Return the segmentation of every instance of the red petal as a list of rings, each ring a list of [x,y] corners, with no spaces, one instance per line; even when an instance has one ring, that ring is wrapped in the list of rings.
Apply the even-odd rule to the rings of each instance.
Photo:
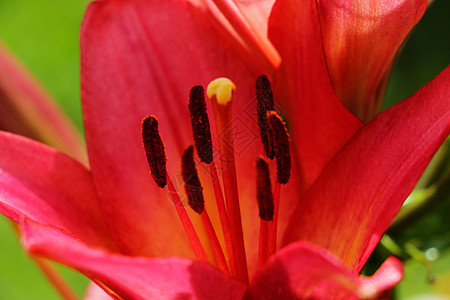
[[[76,161],[67,156],[39,143],[10,133],[0,132],[0,212],[16,222],[20,221],[21,216],[25,216],[38,222],[62,228],[70,232],[90,245],[106,247],[114,251],[115,248],[98,205],[98,200],[90,172]]]
[[[319,5],[320,18],[326,57],[334,89],[339,98],[349,110],[356,114],[363,120],[368,121],[378,112],[384,92],[386,82],[390,72],[393,60],[398,49],[412,28],[421,18],[427,6],[427,0],[393,0],[371,1],[359,1],[347,0],[343,1],[329,0],[320,0]]]
[[[186,146],[193,143],[187,108],[187,101],[190,87],[195,84],[207,85],[212,79],[223,76],[231,78],[237,86],[233,107],[236,114],[233,122],[245,130],[240,132],[241,141],[238,156],[238,167],[244,165],[237,177],[253,179],[246,173],[254,170],[247,165],[260,151],[256,119],[253,115],[256,104],[250,100],[254,98],[254,84],[257,74],[252,74],[222,38],[197,14],[199,7],[192,7],[185,1],[172,0],[162,1],[107,1],[95,2],[90,5],[82,29],[82,93],[87,141],[92,170],[101,199],[104,212],[114,236],[123,251],[127,254],[165,256],[169,255],[188,256],[192,255],[174,208],[165,191],[158,189],[150,177],[140,135],[140,124],[143,117],[152,114],[158,116],[162,138],[166,144],[169,172],[176,181],[180,178],[181,153]],[[254,205],[254,182],[251,180],[251,187],[240,191],[246,201]],[[252,209],[251,225],[257,228],[257,216]],[[206,185],[209,179],[201,182]]]
[[[246,286],[228,277],[219,271],[204,263],[174,258],[160,259],[148,259],[140,257],[134,257],[114,255],[98,249],[94,249],[56,228],[41,225],[33,221],[25,220],[24,225],[24,247],[33,254],[44,256],[75,268],[89,277],[101,282],[125,299],[231,299],[240,299],[245,290]]]
[[[251,299],[320,299],[335,300],[340,299],[344,300],[357,299],[366,297],[371,299],[387,289],[391,288],[402,279],[402,268],[398,261],[391,258],[387,260],[373,277],[360,279],[357,275],[349,270],[329,252],[312,244],[301,242],[290,245],[278,252],[256,276],[250,284],[248,294]]]
[[[324,57],[319,20],[316,4],[315,0],[279,0],[274,4],[269,25],[269,36],[282,57],[282,65],[275,75],[276,85],[275,96],[282,105],[282,113],[287,116],[295,153],[298,157],[305,183],[302,187],[305,191],[317,177],[323,168],[363,124],[356,117],[347,111],[335,95],[331,85]]]
[[[443,72],[412,96],[399,104],[381,113],[363,128],[333,160],[310,189],[294,213],[288,230],[285,236],[284,243],[296,240],[307,240],[326,248],[339,257],[350,267],[360,270],[371,252],[413,188],[432,156],[449,134],[450,122],[450,89],[448,83],[450,76],[450,68],[447,67]]]
[[[0,43],[0,129],[23,135],[43,142],[78,159],[83,163],[87,163],[87,157],[83,142],[78,132],[63,113],[57,106],[55,102],[17,59]]]
[[[234,0],[234,1],[241,11],[252,28],[259,36],[263,38],[267,38],[268,28],[268,22],[271,11],[274,4],[276,0],[268,0],[264,1],[256,0]]]

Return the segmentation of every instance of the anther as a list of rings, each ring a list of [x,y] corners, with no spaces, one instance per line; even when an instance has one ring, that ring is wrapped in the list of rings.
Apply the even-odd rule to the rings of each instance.
[[[257,188],[257,197],[259,209],[259,215],[262,220],[267,221],[272,221],[274,213],[274,203],[271,186],[269,167],[267,162],[262,158],[258,157],[256,161],[256,173],[257,178],[256,182]]]
[[[280,116],[274,111],[267,112],[267,121],[270,127],[273,137],[274,143],[274,147],[277,163],[277,181],[281,184],[286,184],[289,182],[291,169],[291,160],[289,147],[290,143],[289,138],[285,124]]]
[[[257,78],[256,85],[257,111],[257,115],[260,134],[261,139],[266,155],[271,159],[273,159],[275,155],[274,150],[274,143],[271,137],[271,133],[267,125],[267,112],[275,110],[273,95],[270,82],[266,75],[262,74]]]
[[[160,188],[164,188],[167,183],[167,177],[166,162],[165,147],[159,133],[158,126],[158,122],[155,116],[148,116],[143,119],[142,124],[142,138],[145,151],[147,159],[151,174],[153,178],[156,183]]]
[[[184,152],[182,158],[182,175],[185,185],[185,190],[188,197],[188,204],[193,210],[199,214],[202,214],[204,207],[204,203],[205,203],[202,190],[203,190],[198,175],[193,157],[194,148],[191,144]]]
[[[196,85],[191,88],[189,96],[189,109],[192,128],[195,146],[198,155],[201,161],[207,164],[211,163],[213,159],[213,152],[212,143],[209,120],[207,112],[207,108],[205,100],[204,90],[201,85]]]

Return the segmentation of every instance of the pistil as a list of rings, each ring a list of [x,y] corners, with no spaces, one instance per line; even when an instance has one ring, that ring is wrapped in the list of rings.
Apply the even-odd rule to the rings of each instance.
[[[222,157],[221,161],[222,173],[226,202],[229,217],[232,240],[233,253],[237,278],[244,283],[248,283],[248,274],[242,226],[239,197],[236,172],[234,150],[234,140],[231,123],[232,109],[232,100],[235,89],[234,84],[228,79],[224,78],[220,78],[213,81],[208,85],[207,92],[208,96],[212,101],[217,132],[219,137],[218,142],[219,149]]]

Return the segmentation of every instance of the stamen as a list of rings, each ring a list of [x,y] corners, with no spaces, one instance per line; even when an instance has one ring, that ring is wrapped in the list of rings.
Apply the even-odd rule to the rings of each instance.
[[[189,206],[196,212],[201,215],[212,249],[219,267],[225,273],[229,274],[228,267],[223,252],[212,224],[204,205],[203,189],[200,182],[193,157],[194,148],[191,144],[184,152],[182,159],[182,175],[185,185],[185,189],[188,199]]]
[[[210,164],[213,159],[213,152],[209,120],[208,116],[203,87],[200,85],[196,85],[191,88],[189,98],[189,109],[192,128],[195,145],[199,157],[201,161]]]
[[[240,209],[238,188],[234,154],[234,140],[232,126],[229,126],[231,122],[232,106],[232,99],[235,89],[235,85],[231,80],[224,78],[220,78],[211,82],[207,89],[207,93],[212,102],[214,111],[216,128],[219,137],[218,142],[219,149],[223,159],[221,159],[222,174],[227,210],[229,217],[232,240],[233,254],[235,262],[235,267],[237,279],[248,284],[248,275]]]
[[[267,261],[270,255],[269,252],[268,235],[269,229],[269,225],[273,219],[274,213],[274,200],[272,194],[269,167],[267,163],[262,157],[257,158],[256,165],[256,170],[257,178],[256,182],[257,188],[257,197],[259,209],[260,223],[260,236],[259,241],[258,264],[258,269],[261,269],[262,267]]]
[[[191,87],[189,98],[189,109],[192,128],[195,145],[200,160],[210,165],[210,175],[213,186],[223,234],[229,259],[233,275],[237,275],[234,269],[235,266],[232,248],[231,234],[228,216],[226,211],[224,198],[213,158],[213,152],[209,118],[208,116],[203,87],[199,85]]]
[[[273,159],[275,155],[274,150],[274,144],[273,140],[271,136],[271,132],[268,127],[267,122],[267,111],[274,111],[275,109],[271,84],[266,75],[262,74],[257,78],[256,85],[257,111],[258,124],[260,133],[261,140],[266,154],[270,159]]]
[[[148,116],[142,120],[142,136],[144,147],[147,157],[148,162],[153,178],[159,187],[164,188],[168,182],[168,189],[177,212],[186,234],[194,252],[198,260],[204,262],[209,262],[200,240],[184,207],[180,205],[181,201],[175,188],[167,173],[166,164],[165,148],[158,129],[158,122],[155,116]]]
[[[193,158],[194,147],[191,144],[184,152],[182,159],[182,176],[185,183],[185,190],[188,197],[188,204],[193,210],[199,214],[203,212],[204,208],[204,204],[203,189],[200,182]]]
[[[277,163],[277,181],[282,184],[287,184],[290,178],[291,164],[289,145],[290,144],[289,137],[285,124],[280,116],[274,111],[267,112],[267,121],[271,129],[274,141],[275,148],[275,152]]]
[[[167,179],[166,162],[165,147],[160,136],[158,128],[158,122],[155,116],[148,116],[143,119],[142,124],[142,138],[147,159],[151,174],[153,178],[156,183],[160,188],[164,188],[167,183],[166,177]]]

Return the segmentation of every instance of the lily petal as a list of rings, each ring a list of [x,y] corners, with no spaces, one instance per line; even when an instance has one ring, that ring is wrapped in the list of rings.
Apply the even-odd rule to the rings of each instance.
[[[282,57],[282,64],[275,76],[276,91],[274,93],[281,105],[282,113],[287,115],[295,153],[298,157],[304,180],[303,190],[305,191],[317,177],[325,166],[363,124],[345,108],[335,95],[331,85],[324,57],[319,18],[316,4],[314,0],[297,1],[293,0],[277,0],[274,6],[269,22],[269,36]]]
[[[38,222],[62,228],[76,235],[88,244],[107,248],[112,250],[116,249],[106,226],[101,212],[90,172],[75,160],[55,150],[34,141],[13,134],[0,131],[0,212],[18,223],[21,217],[25,216]]]
[[[39,224],[30,220],[24,220],[23,243],[26,250],[34,254],[47,257],[75,268],[87,276],[100,281],[117,294],[125,299],[231,299],[240,299],[245,290],[245,285],[232,279],[209,265],[199,262],[175,258],[159,259],[151,259],[139,257],[130,257],[110,254],[102,250],[91,248],[77,239],[56,228]]]
[[[57,107],[55,102],[17,59],[8,51],[4,45],[0,41],[0,129],[23,135],[40,141],[76,158],[82,163],[87,164],[87,154],[82,140],[78,132],[65,116],[61,109]]]
[[[343,1],[329,0],[319,0],[319,6],[320,18],[327,63],[330,73],[333,86],[338,97],[348,109],[365,121],[370,120],[379,110],[387,81],[395,55],[404,40],[415,24],[419,21],[426,9],[427,5],[427,0],[402,0],[360,1],[347,0]]]
[[[436,77],[412,96],[380,114],[360,130],[327,167],[305,196],[294,213],[284,239],[285,244],[297,240],[307,240],[326,248],[339,257],[350,267],[360,270],[375,246],[411,191],[433,155],[449,134],[450,126],[450,89],[448,83],[450,76],[450,68],[448,67]]]
[[[247,295],[249,299],[361,299],[368,298],[372,299],[387,289],[390,289],[401,280],[403,273],[402,265],[396,258],[390,258],[384,263],[373,277],[360,279],[357,274],[350,271],[335,257],[324,249],[305,242],[296,242],[279,251],[255,277],[250,284]]]
[[[243,173],[237,175],[244,179],[247,172],[253,172],[247,163],[253,160],[258,149],[256,118],[248,120],[255,109],[252,105],[254,82],[258,74],[252,74],[233,49],[198,15],[200,7],[181,0],[151,1],[136,0],[122,1],[109,0],[90,3],[82,28],[81,49],[82,94],[86,133],[90,161],[103,210],[115,239],[124,253],[137,255],[174,256],[193,257],[174,208],[165,191],[157,188],[150,178],[140,135],[140,122],[145,115],[155,114],[160,122],[160,131],[166,145],[169,172],[174,179],[179,178],[181,155],[186,146],[193,143],[187,107],[188,90],[195,84],[207,85],[212,79],[225,76],[231,78],[237,86],[233,107],[234,111],[239,113],[232,122],[242,125],[246,130],[241,137],[244,144],[238,158]],[[243,190],[245,200],[255,206],[254,195]],[[201,181],[207,183],[209,179]]]

